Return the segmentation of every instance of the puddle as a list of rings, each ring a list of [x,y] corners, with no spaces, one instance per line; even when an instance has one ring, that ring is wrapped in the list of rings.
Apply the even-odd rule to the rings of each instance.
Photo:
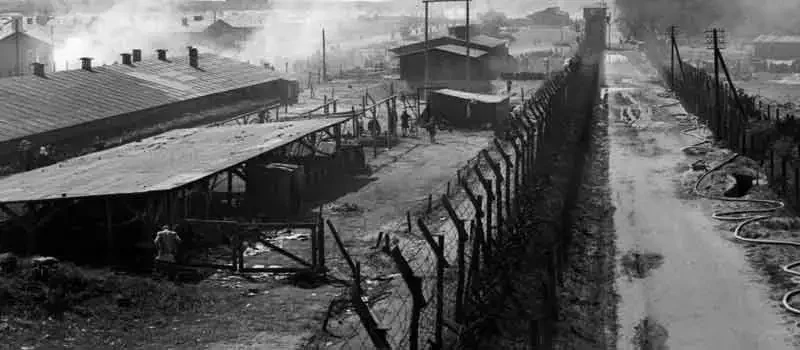
[[[634,328],[635,335],[632,341],[635,349],[640,350],[667,350],[669,349],[666,343],[668,336],[668,332],[666,328],[658,323],[650,317],[646,317]]]
[[[637,278],[635,279],[640,279],[648,277],[651,271],[661,266],[664,259],[662,255],[654,253],[642,253],[631,251],[623,255],[621,259],[622,273],[630,279]]]
[[[752,189],[755,178],[754,176],[742,174],[729,174],[736,180],[733,186],[724,192],[724,197],[738,198],[742,197],[748,194],[751,189]]]

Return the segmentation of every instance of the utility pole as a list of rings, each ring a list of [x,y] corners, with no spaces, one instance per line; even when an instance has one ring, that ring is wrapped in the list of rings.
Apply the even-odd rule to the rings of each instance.
[[[424,72],[424,80],[423,87],[424,97],[427,104],[428,98],[429,70],[429,1],[424,1],[425,10],[424,29],[424,65],[425,63]]]
[[[712,50],[714,58],[715,95],[715,104],[714,102],[715,111],[714,115],[716,120],[714,127],[714,131],[718,138],[723,132],[723,122],[721,94],[722,89],[719,72],[720,66],[720,62],[719,58],[721,55],[720,50],[722,43],[721,43],[724,32],[720,29],[715,28],[706,32],[706,38],[708,46],[707,48]]]
[[[423,0],[425,8],[425,46],[424,44],[425,51],[424,53],[425,57],[425,69],[424,88],[426,92],[425,96],[427,101],[427,95],[429,79],[429,59],[428,55],[429,47],[429,3],[448,2],[466,2],[466,32],[465,36],[466,46],[466,74],[467,86],[469,86],[471,81],[470,70],[471,61],[470,52],[470,15],[469,2],[473,0]]]
[[[669,27],[670,39],[671,40],[670,44],[671,58],[670,83],[670,87],[674,92],[675,88],[674,86],[675,80],[675,56],[676,34],[676,26],[673,25]]]
[[[465,23],[466,27],[465,31],[466,47],[466,86],[468,91],[471,91],[471,67],[470,44],[471,31],[470,22],[470,0],[466,0],[466,18]]]
[[[325,30],[323,27],[322,32],[322,76],[321,78],[323,82],[327,82],[327,75],[326,54],[326,43]]]

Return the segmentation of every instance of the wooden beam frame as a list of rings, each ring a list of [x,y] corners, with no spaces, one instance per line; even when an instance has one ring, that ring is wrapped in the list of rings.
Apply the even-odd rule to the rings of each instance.
[[[316,221],[296,222],[264,223],[252,222],[243,222],[228,220],[210,220],[190,218],[183,219],[190,224],[207,224],[213,226],[217,231],[232,232],[241,244],[244,240],[255,240],[267,246],[273,251],[282,255],[298,263],[304,267],[296,268],[279,267],[275,268],[243,268],[243,249],[237,252],[232,265],[223,267],[244,272],[289,272],[308,271],[317,273],[326,271],[324,255],[324,224],[321,215]],[[311,231],[310,243],[312,247],[310,262],[274,244],[259,234],[253,235],[249,234],[255,229],[283,229],[292,228],[307,229]],[[222,230],[225,226],[237,228],[233,230]]]

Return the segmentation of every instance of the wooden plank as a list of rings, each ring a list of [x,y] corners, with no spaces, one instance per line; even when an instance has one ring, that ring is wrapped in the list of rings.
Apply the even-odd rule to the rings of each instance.
[[[271,249],[297,262],[301,264],[310,268],[314,265],[297,256],[271,243],[265,239],[259,239],[259,241],[267,246]]]

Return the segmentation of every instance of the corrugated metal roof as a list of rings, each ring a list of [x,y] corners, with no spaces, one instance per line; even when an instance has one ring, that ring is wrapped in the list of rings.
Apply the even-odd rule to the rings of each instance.
[[[174,130],[151,138],[71,159],[46,167],[10,176],[0,180],[0,202],[6,203],[131,194],[170,190],[199,180],[263,154],[291,143],[307,135],[347,121],[349,118],[310,119],[262,124]]]
[[[237,28],[262,28],[267,25],[267,17],[262,14],[258,13],[254,14],[250,13],[237,13],[235,14],[227,14],[221,17],[221,21],[222,20],[231,26]]]
[[[486,51],[506,44],[506,40],[499,39],[484,35],[479,35],[470,39],[471,47]],[[466,41],[457,38],[452,36],[441,36],[435,38],[429,39],[428,43],[431,48],[437,47],[443,45],[449,45],[466,46]],[[392,52],[400,56],[418,52],[424,49],[424,41],[421,41],[389,49]]]
[[[456,45],[443,45],[430,49],[433,50],[437,50],[465,56],[467,55],[467,47]],[[488,53],[485,51],[472,48],[473,49],[469,49],[469,56],[475,58],[483,56]]]
[[[504,45],[508,42],[502,39],[496,38],[486,35],[479,35],[470,38],[470,42],[473,42],[488,47],[493,48]]]
[[[752,41],[755,43],[800,43],[800,36],[778,35],[761,35]]]
[[[458,98],[466,100],[472,100],[483,103],[492,104],[496,104],[508,100],[508,96],[495,95],[481,94],[462,91],[450,89],[440,89],[433,92],[440,94]]]
[[[239,89],[280,79],[280,75],[260,67],[215,55],[200,53],[199,58],[199,70],[189,66],[188,54],[169,58],[169,62],[152,59],[145,59],[130,66],[120,64],[94,67],[93,71],[75,70],[51,73],[45,78],[30,75],[0,79],[0,142],[21,138],[34,134],[46,132],[205,96]]]

